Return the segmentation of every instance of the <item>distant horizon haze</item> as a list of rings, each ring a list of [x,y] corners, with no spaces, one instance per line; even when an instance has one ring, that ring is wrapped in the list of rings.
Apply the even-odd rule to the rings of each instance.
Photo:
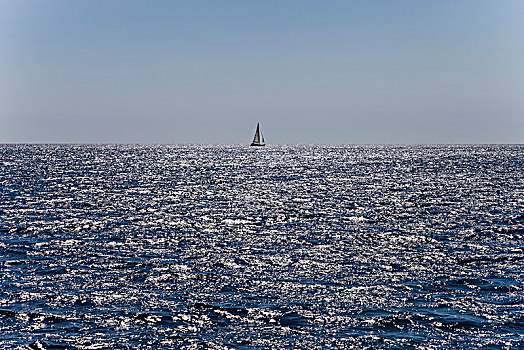
[[[234,1],[210,0],[156,2],[112,0],[102,2],[53,0],[45,1],[2,0],[0,4],[0,143],[187,144],[250,144],[258,121],[268,144],[524,144],[524,2],[515,0],[438,1],[420,0],[323,1],[303,0]]]

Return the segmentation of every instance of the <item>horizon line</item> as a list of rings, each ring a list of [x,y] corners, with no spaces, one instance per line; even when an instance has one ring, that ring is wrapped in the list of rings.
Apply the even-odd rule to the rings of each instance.
[[[251,147],[249,143],[199,143],[195,142],[177,143],[153,142],[75,142],[58,141],[54,142],[1,142],[0,145],[141,145],[145,145],[186,146],[242,146]],[[524,145],[524,142],[520,143],[515,143],[511,142],[507,143],[494,142],[482,143],[447,143],[431,142],[429,143],[266,143],[266,147],[277,146],[351,146],[434,146],[461,146],[506,145]]]

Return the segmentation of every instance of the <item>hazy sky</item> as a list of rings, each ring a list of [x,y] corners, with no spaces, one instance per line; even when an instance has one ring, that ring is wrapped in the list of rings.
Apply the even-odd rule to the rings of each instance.
[[[364,0],[360,1],[302,0],[189,0],[185,1],[75,0],[0,0],[0,142],[187,143],[250,143],[258,120],[268,143],[524,143],[524,0]]]

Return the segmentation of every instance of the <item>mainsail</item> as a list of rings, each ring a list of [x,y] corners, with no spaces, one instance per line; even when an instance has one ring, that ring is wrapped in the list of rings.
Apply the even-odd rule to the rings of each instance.
[[[264,146],[265,144],[264,137],[262,136],[261,138],[260,126],[259,128],[259,123],[257,123],[257,126],[254,138],[252,144],[251,142],[251,146]],[[260,142],[260,140],[262,137],[262,142]]]

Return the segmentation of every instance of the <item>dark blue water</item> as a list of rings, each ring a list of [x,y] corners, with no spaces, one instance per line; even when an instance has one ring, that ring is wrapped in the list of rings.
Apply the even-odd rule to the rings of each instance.
[[[235,349],[270,348],[318,349],[322,348],[511,349],[524,346],[524,146],[272,146],[261,148],[226,146],[0,145],[0,348],[63,349],[143,349],[196,348]]]

